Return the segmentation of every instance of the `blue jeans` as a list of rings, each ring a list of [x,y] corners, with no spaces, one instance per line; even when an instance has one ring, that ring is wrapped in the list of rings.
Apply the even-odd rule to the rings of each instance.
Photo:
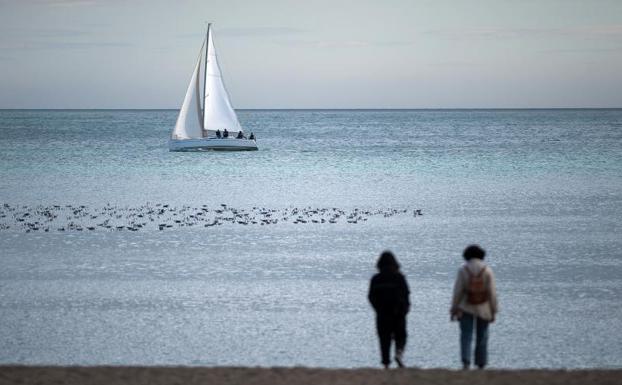
[[[475,348],[475,363],[479,368],[483,368],[487,363],[487,352],[488,330],[489,322],[473,315],[465,312],[460,319],[460,335],[461,357],[463,365],[468,366],[471,362],[471,347],[474,325],[475,323],[475,333],[476,337]]]

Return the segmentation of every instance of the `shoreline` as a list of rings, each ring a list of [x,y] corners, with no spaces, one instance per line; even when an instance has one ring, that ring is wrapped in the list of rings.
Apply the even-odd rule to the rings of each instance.
[[[467,371],[443,369],[419,369],[411,368],[386,370],[369,368],[349,369],[336,369],[293,367],[289,368],[283,367],[266,368],[260,367],[200,367],[166,366],[36,366],[0,365],[0,385],[9,384],[94,384],[215,384],[224,385],[233,384],[264,385],[299,384],[303,385],[320,384],[360,385],[369,384],[440,384],[453,385],[482,384],[502,384],[506,385],[533,384],[569,385],[589,384],[593,385],[608,384],[618,384],[622,382],[622,369],[521,369],[517,370],[505,369],[475,370]]]

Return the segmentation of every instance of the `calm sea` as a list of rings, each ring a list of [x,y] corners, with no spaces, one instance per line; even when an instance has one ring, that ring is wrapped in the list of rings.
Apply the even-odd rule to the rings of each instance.
[[[286,110],[239,111],[241,125],[258,136],[259,151],[240,153],[168,153],[167,140],[178,113],[171,110],[1,111],[0,119],[0,363],[97,365],[101,364],[228,365],[355,367],[380,365],[372,311],[365,297],[378,253],[387,248],[395,252],[409,281],[413,305],[408,321],[407,364],[425,367],[459,367],[458,328],[447,316],[452,286],[464,246],[479,242],[487,251],[487,262],[496,271],[501,311],[490,335],[490,362],[492,367],[622,367],[622,110]]]

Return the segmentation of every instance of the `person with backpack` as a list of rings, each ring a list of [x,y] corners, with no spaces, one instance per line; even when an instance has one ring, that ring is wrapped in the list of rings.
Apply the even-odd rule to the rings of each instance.
[[[376,266],[379,272],[372,277],[369,289],[368,298],[376,313],[376,324],[381,350],[381,362],[387,370],[390,364],[390,355],[391,341],[395,340],[395,360],[399,367],[404,367],[403,360],[403,354],[406,343],[407,334],[406,329],[406,316],[410,309],[409,294],[409,288],[404,276],[399,270],[399,265],[393,253],[385,250],[380,256]]]
[[[489,324],[494,322],[498,308],[498,304],[494,276],[491,268],[484,264],[485,251],[477,245],[469,245],[462,254],[466,262],[458,271],[454,286],[452,303],[450,311],[452,320],[458,320],[460,327],[460,346],[463,369],[469,369],[471,362],[471,345],[473,332],[475,328],[475,365],[482,370],[487,365],[487,352],[488,330]]]

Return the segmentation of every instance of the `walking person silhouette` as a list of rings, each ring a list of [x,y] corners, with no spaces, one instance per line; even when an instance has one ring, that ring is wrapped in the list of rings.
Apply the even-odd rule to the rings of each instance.
[[[466,262],[458,271],[453,292],[452,305],[450,310],[451,320],[458,320],[460,327],[460,344],[463,369],[469,369],[471,362],[471,346],[474,327],[475,329],[475,365],[481,370],[487,365],[487,353],[488,331],[489,324],[494,322],[498,307],[494,275],[491,268],[483,263],[486,252],[477,245],[469,245],[462,254]]]
[[[395,360],[399,367],[404,367],[403,360],[403,354],[407,339],[406,324],[406,316],[410,309],[409,294],[409,288],[404,275],[400,272],[398,263],[393,253],[385,250],[380,256],[376,265],[379,272],[372,277],[368,294],[368,298],[376,313],[376,324],[381,350],[381,362],[387,370],[390,364],[390,355],[391,341],[395,340]]]

